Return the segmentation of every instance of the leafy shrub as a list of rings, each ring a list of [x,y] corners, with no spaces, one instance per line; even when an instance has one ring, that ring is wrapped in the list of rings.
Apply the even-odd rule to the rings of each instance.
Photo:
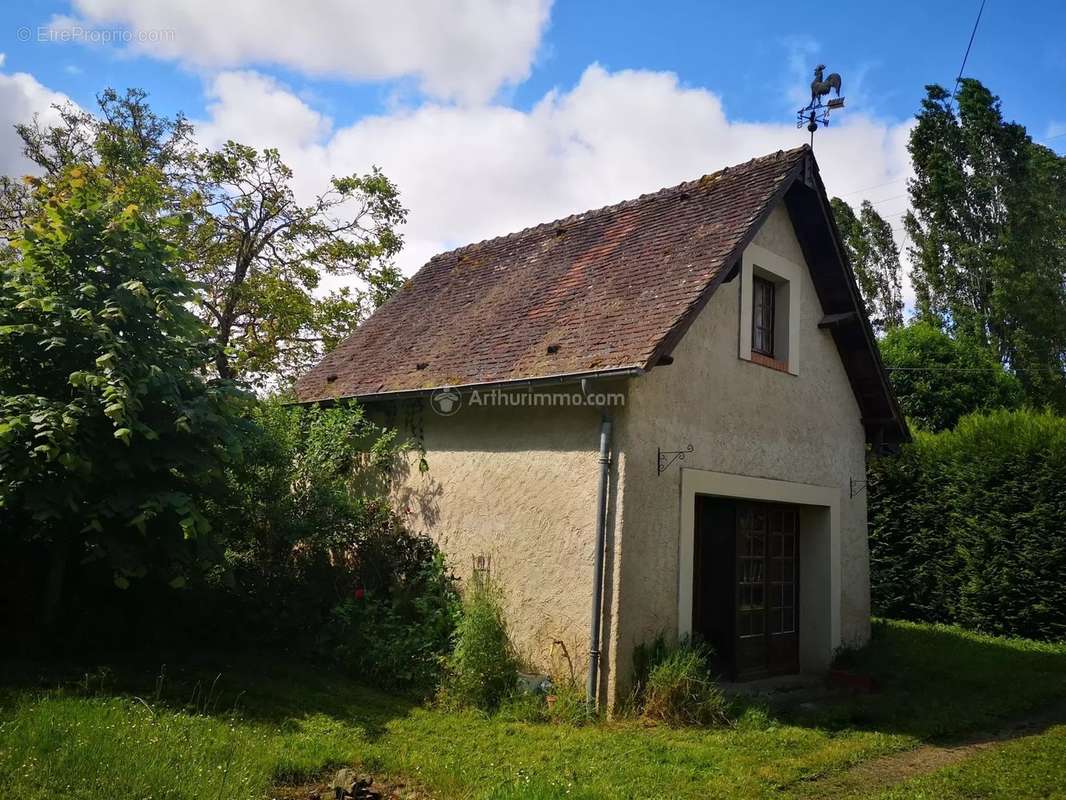
[[[382,477],[398,449],[394,432],[372,422],[357,404],[302,408],[275,401],[259,403],[254,415],[258,435],[245,447],[251,457],[229,473],[229,506],[217,508],[218,525],[231,532],[225,560],[214,579],[218,601],[241,626],[227,633],[233,640],[323,656],[367,682],[387,688],[432,692],[439,683],[442,659],[450,650],[458,612],[459,596],[438,548],[429,538],[409,532],[382,498]]]
[[[62,638],[51,627],[64,607],[76,605],[66,596],[73,573],[96,572],[105,588],[118,591],[145,577],[180,588],[202,561],[217,552],[217,537],[204,510],[226,465],[239,457],[240,413],[249,399],[228,382],[205,378],[204,367],[214,351],[207,334],[191,310],[196,288],[181,275],[180,256],[165,235],[181,224],[167,214],[168,200],[150,172],[135,179],[112,181],[107,171],[83,164],[34,182],[22,229],[0,235],[11,243],[0,252],[0,521],[10,556],[26,560],[34,574],[34,596],[15,609],[23,617],[39,616],[39,627],[53,641]]]
[[[1050,640],[1066,639],[1066,520],[1066,419],[1045,413],[1002,411],[965,417],[954,431],[919,435],[896,456],[876,459],[871,463],[870,538],[873,606],[876,614],[920,621],[953,623],[982,632]]]
[[[113,585],[109,564],[82,565],[67,579],[69,604],[58,646],[78,655],[121,648],[163,652],[170,659],[192,649],[261,650],[327,658],[366,682],[390,688],[430,692],[439,684],[442,659],[451,649],[460,598],[436,545],[426,537],[411,533],[380,496],[380,480],[397,446],[394,433],[372,423],[357,405],[340,404],[327,409],[286,406],[274,399],[247,406],[239,438],[244,459],[230,463],[201,507],[211,526],[213,549],[199,545],[193,552],[199,557],[181,589],[147,575],[120,589]],[[10,603],[0,595],[0,613],[7,615]],[[21,557],[32,564],[33,550]]]
[[[275,399],[259,403],[251,414],[252,432],[244,439],[245,460],[226,471],[226,498],[211,509],[213,527],[226,533],[226,551],[207,581],[216,603],[226,606],[240,628],[221,634],[237,641],[297,651],[311,650],[336,606],[351,597],[358,586],[380,597],[433,560],[436,550],[431,544],[406,532],[374,484],[396,449],[393,433],[371,422],[357,404],[342,404],[328,408],[288,406]]]
[[[890,372],[893,387],[902,409],[909,420],[922,429],[935,432],[953,428],[962,417],[972,412],[1019,408],[1024,400],[1021,382],[1006,370],[991,352],[976,344],[960,338],[954,338],[929,323],[913,322],[909,325],[889,331],[879,344],[881,355]]]
[[[672,725],[715,725],[728,723],[728,704],[712,673],[712,650],[706,645],[685,640],[675,645],[669,645],[661,634],[651,644],[638,647],[634,655],[635,686],[634,695],[634,708],[646,718]]]
[[[333,609],[331,622],[324,630],[321,638],[323,651],[341,666],[357,675],[361,680],[378,686],[432,692],[439,684],[446,655],[450,651],[460,608],[459,598],[453,580],[446,570],[443,558],[431,541],[423,537],[413,537],[418,557],[408,570],[398,570],[390,583],[375,589],[366,589],[361,585],[354,587],[352,595]]]
[[[455,648],[447,662],[447,673],[440,697],[443,706],[455,708],[472,708],[488,711],[496,710],[503,701],[515,692],[517,683],[517,659],[509,637],[498,588],[487,578],[474,580],[467,590],[463,602],[461,618],[457,627]]]

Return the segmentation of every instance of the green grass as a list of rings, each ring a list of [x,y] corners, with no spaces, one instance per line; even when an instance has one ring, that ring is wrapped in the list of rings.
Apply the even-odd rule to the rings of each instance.
[[[872,641],[863,651],[844,653],[837,659],[841,666],[875,676],[882,690],[860,703],[847,704],[808,716],[805,722],[822,726],[872,728],[904,734],[924,740],[947,739],[995,727],[998,722],[1041,707],[1049,701],[1066,702],[1066,645],[979,635],[948,626],[879,621],[874,624]]]
[[[354,764],[381,775],[398,776],[419,783],[439,797],[519,798],[594,797],[780,797],[809,780],[881,754],[912,747],[920,741],[994,726],[999,718],[1024,713],[1066,695],[1066,647],[978,637],[949,629],[881,622],[871,647],[849,657],[856,668],[875,672],[885,687],[881,695],[855,698],[821,711],[776,715],[755,707],[743,711],[735,727],[724,729],[673,729],[625,721],[579,727],[516,722],[506,716],[434,711],[359,686],[326,670],[296,665],[235,664],[221,668],[222,678],[203,668],[169,676],[160,689],[149,669],[125,667],[109,680],[56,685],[54,671],[45,687],[39,679],[9,677],[0,693],[0,797],[41,800],[58,796],[79,800],[261,798],[277,783],[303,781],[341,765]]]
[[[87,695],[79,689],[9,692],[0,707],[0,795],[33,800],[60,795],[71,798],[260,798],[272,783],[303,780],[329,767],[353,763],[361,757],[380,713],[391,715],[403,707],[397,701],[353,688],[345,681],[280,670],[256,679],[250,672],[241,679],[254,690],[247,704],[235,685],[217,684],[211,700],[167,704],[166,695],[190,697],[187,685],[175,686],[158,699],[108,695],[98,689]]]
[[[879,800],[971,800],[975,798],[1018,800],[1029,798],[1066,798],[1066,726],[1057,726],[1040,735],[1036,735],[1008,743],[996,749],[984,751],[963,762],[906,782],[880,796]]]

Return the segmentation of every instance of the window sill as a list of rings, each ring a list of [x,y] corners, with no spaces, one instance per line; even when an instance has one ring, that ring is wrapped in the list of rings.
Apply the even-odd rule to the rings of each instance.
[[[776,359],[753,351],[750,356],[750,362],[756,364],[785,373],[789,373],[788,364],[786,361]]]

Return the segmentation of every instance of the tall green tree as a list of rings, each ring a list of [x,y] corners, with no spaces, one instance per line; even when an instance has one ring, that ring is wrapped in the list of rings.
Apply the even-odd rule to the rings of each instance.
[[[894,329],[903,324],[903,309],[900,254],[889,225],[868,200],[862,201],[859,215],[842,199],[835,197],[830,201],[833,213],[844,242],[871,323],[875,329],[882,332]]]
[[[1030,403],[1066,408],[1066,159],[1031,141],[1023,126],[1003,120],[999,99],[975,79],[963,79],[956,97],[940,86],[929,86],[908,145],[916,175],[909,185],[913,209],[904,222],[913,243],[910,249],[918,311],[921,317],[987,347],[1020,377]]]
[[[933,432],[953,429],[962,417],[973,412],[1020,408],[1025,398],[1019,380],[1006,370],[993,353],[971,340],[953,338],[937,327],[927,322],[917,320],[889,331],[879,342],[880,352],[901,407],[908,419],[918,428]]]
[[[18,126],[25,153],[43,174],[55,176],[74,163],[90,163],[116,182],[151,168],[161,174],[168,189],[165,213],[182,213],[190,223],[167,232],[184,239],[173,242],[185,256],[185,275],[200,288],[196,309],[220,345],[213,363],[219,376],[274,386],[288,384],[396,290],[403,279],[392,263],[403,242],[397,230],[407,216],[397,189],[380,170],[334,178],[322,192],[301,200],[293,190],[293,174],[276,150],[259,150],[232,142],[212,151],[196,146],[193,127],[180,115],[170,119],[154,112],[141,89],[120,94],[109,89],[99,96],[95,114],[71,106],[59,107],[59,123],[47,128],[35,123]],[[18,182],[0,183],[0,226],[17,228],[31,198]]]
[[[332,179],[329,188],[306,203],[299,202],[292,188],[293,174],[276,149],[258,150],[229,141],[219,150],[197,154],[198,172],[188,206],[196,219],[187,274],[203,287],[204,320],[215,330],[219,348],[215,365],[220,376],[290,383],[398,289],[403,278],[391,262],[403,243],[395,228],[406,218],[396,187],[376,168],[367,174]],[[329,278],[356,278],[361,290],[345,286],[326,291],[322,281]]]
[[[118,587],[154,568],[177,586],[198,558],[197,547],[207,546],[209,527],[204,498],[220,484],[225,465],[239,454],[238,421],[246,398],[226,381],[204,375],[215,349],[209,333],[191,310],[195,290],[181,270],[182,257],[173,245],[184,220],[164,212],[171,194],[160,170],[149,168],[116,183],[101,166],[70,165],[46,179],[34,181],[31,207],[0,266],[0,531],[46,552],[51,560],[45,608],[55,612],[67,563],[107,563]]]

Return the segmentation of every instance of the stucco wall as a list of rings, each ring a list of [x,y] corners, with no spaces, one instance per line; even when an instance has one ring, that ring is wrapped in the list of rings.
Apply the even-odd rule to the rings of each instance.
[[[691,443],[695,451],[685,456],[684,467],[833,487],[841,490],[841,632],[844,643],[864,642],[869,633],[869,607],[865,496],[849,498],[849,478],[865,480],[864,435],[858,406],[830,334],[816,327],[823,314],[807,269],[801,279],[800,371],[794,375],[738,359],[740,278],[722,285],[695,321],[673,354],[675,362],[631,381],[617,444],[625,464],[620,520],[618,605],[612,644],[617,667],[625,683],[633,646],[661,631],[676,633],[681,472],[678,464],[656,477],[656,448],[679,450]],[[798,264],[805,263],[786,210],[779,206],[756,235],[754,243]]]
[[[436,538],[456,574],[465,581],[471,576],[476,556],[491,558],[491,575],[505,593],[505,608],[513,639],[525,661],[537,669],[556,672],[568,669],[556,641],[563,642],[580,680],[587,663],[597,486],[600,414],[593,408],[473,408],[467,403],[455,416],[439,417],[426,403],[420,416],[429,471],[420,474],[413,455],[392,488],[397,507],[407,510],[409,525]],[[613,490],[610,499],[611,518],[618,518],[618,494]],[[621,484],[617,463],[612,475],[612,488]],[[596,390],[624,391],[625,387],[614,383]],[[613,557],[605,564],[608,576],[617,570]],[[559,391],[575,392],[578,388],[570,385]],[[614,541],[613,525],[608,538]]]

